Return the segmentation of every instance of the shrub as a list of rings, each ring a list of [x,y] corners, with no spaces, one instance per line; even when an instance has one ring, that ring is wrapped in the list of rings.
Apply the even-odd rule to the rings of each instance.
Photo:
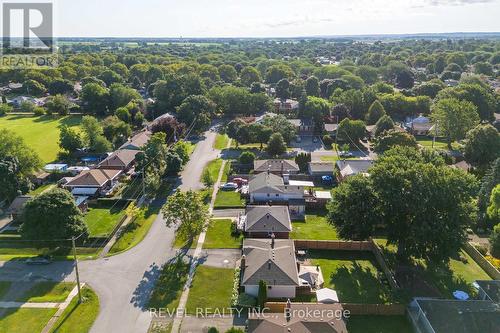
[[[242,153],[241,154],[239,157],[239,162],[242,164],[249,164],[247,165],[253,164],[254,161],[256,157],[254,153],[246,151]]]
[[[219,330],[215,327],[211,327],[208,329],[208,333],[219,333]]]
[[[494,227],[489,240],[490,242],[490,252],[493,257],[500,259],[500,223]]]
[[[331,147],[331,146],[334,142],[333,138],[329,135],[325,135],[324,137],[323,135],[323,142],[325,146],[330,147]]]
[[[11,106],[7,104],[4,103],[0,104],[0,116],[3,116],[8,113],[12,112],[13,108],[12,106]]]
[[[41,116],[45,114],[46,112],[46,110],[42,107],[37,107],[39,106],[35,107],[33,111],[35,116]]]

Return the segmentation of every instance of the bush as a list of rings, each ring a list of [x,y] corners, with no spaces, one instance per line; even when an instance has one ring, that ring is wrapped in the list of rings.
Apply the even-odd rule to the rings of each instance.
[[[490,252],[493,257],[500,259],[500,223],[494,227],[489,240],[490,242]]]
[[[42,107],[37,107],[39,106],[35,107],[33,111],[35,116],[43,116],[46,112],[46,110]]]
[[[488,250],[487,246],[479,244],[474,244],[475,249],[479,252],[484,256],[486,256],[488,254]]]
[[[333,138],[329,135],[325,135],[324,137],[323,135],[323,142],[325,146],[330,147],[331,147],[331,146],[334,142]]]
[[[208,329],[208,333],[219,333],[219,330],[215,327],[211,327]]]
[[[7,104],[4,103],[0,104],[0,116],[3,116],[8,113],[12,112],[13,108],[12,106],[11,106]]]
[[[254,161],[256,157],[254,153],[246,151],[242,153],[241,154],[239,157],[239,162],[242,164],[248,165],[253,164]]]

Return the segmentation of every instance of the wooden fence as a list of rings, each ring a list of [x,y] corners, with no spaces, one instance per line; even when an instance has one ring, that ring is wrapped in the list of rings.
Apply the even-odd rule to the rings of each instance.
[[[492,278],[496,280],[500,280],[500,272],[487,260],[484,257],[475,247],[468,242],[467,241],[464,245],[464,249],[483,270]]]
[[[401,316],[406,314],[406,306],[403,304],[365,304],[345,303],[341,303],[344,310],[348,310],[350,313],[350,315],[369,315],[392,316],[397,315]],[[265,306],[269,312],[274,313],[283,313],[286,306],[286,302],[266,302]],[[300,304],[305,305],[309,304],[313,305],[317,305],[319,303],[302,303],[294,302],[294,304]],[[324,304],[325,307],[328,307],[328,304]]]

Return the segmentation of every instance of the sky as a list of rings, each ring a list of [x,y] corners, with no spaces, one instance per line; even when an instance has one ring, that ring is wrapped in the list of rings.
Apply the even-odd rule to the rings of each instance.
[[[61,37],[236,37],[292,37],[373,34],[437,33],[448,32],[500,32],[500,0],[56,0],[57,35]]]

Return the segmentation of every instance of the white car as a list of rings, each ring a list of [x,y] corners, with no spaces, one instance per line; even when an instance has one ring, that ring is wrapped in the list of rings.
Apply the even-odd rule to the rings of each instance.
[[[234,190],[238,189],[238,185],[236,183],[228,182],[230,183],[226,183],[220,186],[221,189],[224,190]]]

